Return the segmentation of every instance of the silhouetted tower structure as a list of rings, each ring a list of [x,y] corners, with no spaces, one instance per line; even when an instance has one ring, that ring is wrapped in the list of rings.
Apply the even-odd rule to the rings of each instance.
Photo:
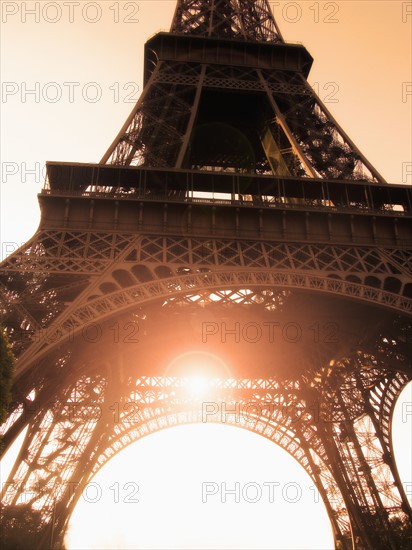
[[[306,81],[313,60],[303,45],[285,44],[266,0],[179,0],[170,32],[157,34],[145,44],[144,92],[100,164],[47,163],[47,181],[39,197],[42,215],[39,229],[30,241],[1,264],[0,283],[2,321],[18,358],[12,412],[2,428],[5,451],[27,425],[24,443],[3,494],[6,506],[25,501],[44,511],[44,540],[60,545],[71,514],[82,490],[109,458],[140,437],[162,428],[187,422],[222,421],[221,403],[225,403],[224,420],[265,436],[287,450],[308,472],[325,502],[338,548],[401,548],[412,514],[395,464],[391,439],[391,421],[396,399],[411,377],[407,349],[411,307],[410,257],[412,196],[409,187],[387,184],[342,129]],[[175,358],[188,350],[218,356],[227,367],[213,370],[207,396],[202,400],[188,392],[188,372],[177,369]]]

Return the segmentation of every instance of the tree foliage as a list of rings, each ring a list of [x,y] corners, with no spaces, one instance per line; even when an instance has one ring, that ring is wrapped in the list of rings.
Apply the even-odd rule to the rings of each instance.
[[[398,518],[394,518],[390,521],[392,530],[397,542],[397,546],[398,550],[410,550],[412,547],[412,524],[406,520],[402,521],[402,520]]]
[[[2,423],[6,418],[11,399],[11,393],[14,369],[14,364],[15,362],[13,354],[4,330],[0,326],[0,423]]]
[[[20,504],[18,505],[6,506],[1,509],[0,514],[0,523],[1,527],[0,534],[0,547],[4,550],[32,550],[38,546],[41,540],[44,527],[41,512],[32,508],[29,504]]]
[[[41,510],[37,510],[32,507],[30,503],[22,503],[15,505],[5,506],[0,509],[0,546],[1,550],[33,550],[53,547],[62,550],[67,550],[66,545],[56,540],[56,535],[53,540],[52,525],[44,521]]]

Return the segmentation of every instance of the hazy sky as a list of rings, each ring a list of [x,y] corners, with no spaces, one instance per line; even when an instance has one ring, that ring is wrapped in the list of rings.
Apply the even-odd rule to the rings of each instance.
[[[94,549],[131,548],[157,549],[164,548],[191,549],[198,548],[268,549],[278,548],[283,550],[301,548],[331,549],[333,539],[325,508],[309,477],[298,464],[291,461],[289,455],[264,438],[241,429],[219,425],[202,424],[194,426],[182,426],[154,434],[131,446],[118,456],[94,478],[95,487],[90,487],[90,494],[83,495],[73,517],[68,539],[69,548],[89,547]],[[118,526],[117,534],[106,532],[105,537],[96,537],[95,533],[103,530],[102,526],[111,521]],[[131,494],[134,488],[133,502],[122,504],[126,494]],[[98,491],[102,494],[99,502],[89,502]],[[117,490],[119,503],[114,502]]]
[[[39,212],[36,195],[42,187],[45,161],[98,162],[125,120],[142,88],[143,42],[156,31],[169,29],[176,2],[172,0],[121,2],[112,0],[105,2],[45,2],[2,2],[1,71],[2,75],[1,182],[1,251],[3,257],[32,236],[39,222]],[[395,1],[362,1],[318,2],[310,0],[297,2],[272,2],[277,21],[286,41],[303,43],[315,59],[309,79],[345,130],[384,177],[391,183],[412,183],[403,176],[403,164],[411,162],[412,95],[406,96],[411,80],[411,2]],[[116,459],[122,459],[102,484],[119,480],[120,471],[128,472],[130,482],[142,482],[141,472],[150,464],[154,453],[165,454],[172,444],[165,432],[138,443],[142,462],[138,464],[132,454],[121,453]],[[252,441],[226,435],[227,441],[252,449],[241,459],[254,466],[253,455],[261,451],[267,469],[262,468],[261,476],[271,475],[271,465],[277,461],[261,440],[254,448]],[[210,475],[222,479],[236,458],[227,454],[210,463]],[[173,509],[183,510],[173,498],[176,488],[166,493],[167,506],[162,508],[166,516]],[[230,525],[242,524],[250,511],[235,509]],[[177,440],[183,445],[197,436],[182,430]],[[398,421],[396,425],[410,432],[410,423]],[[324,523],[324,540],[330,541],[329,527]],[[137,532],[141,510],[134,508]],[[155,502],[150,510],[154,515],[159,507]],[[35,10],[36,14],[24,13],[24,7]],[[142,518],[139,525],[152,525]],[[103,530],[102,540],[111,540]],[[117,541],[121,549],[127,542]],[[291,481],[297,475],[290,470]],[[297,527],[288,524],[289,532]]]

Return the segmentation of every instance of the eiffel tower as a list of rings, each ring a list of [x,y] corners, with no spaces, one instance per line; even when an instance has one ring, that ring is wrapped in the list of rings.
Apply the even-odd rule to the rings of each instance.
[[[297,460],[317,486],[329,516],[337,548],[402,549],[412,515],[394,459],[391,437],[391,421],[396,400],[412,377],[407,352],[412,296],[410,267],[412,193],[408,187],[387,183],[351,140],[306,81],[313,59],[302,45],[286,44],[266,0],[178,0],[170,31],[156,34],[145,44],[144,91],[133,110],[99,164],[48,162],[46,183],[40,194],[41,225],[31,240],[2,263],[0,271],[1,320],[17,358],[12,408],[1,430],[4,453],[26,427],[24,442],[2,493],[5,507],[24,501],[41,510],[45,524],[42,546],[61,547],[70,516],[84,488],[109,459],[136,440],[158,430],[181,424],[208,421],[241,426],[273,441]],[[191,373],[175,358],[197,354],[215,358],[205,398],[190,392]]]

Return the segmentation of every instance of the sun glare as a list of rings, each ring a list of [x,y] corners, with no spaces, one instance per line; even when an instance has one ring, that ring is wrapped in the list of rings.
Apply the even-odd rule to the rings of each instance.
[[[151,435],[133,444],[113,458],[95,477],[82,495],[71,519],[67,540],[68,550],[89,549],[257,549],[333,549],[333,537],[326,510],[311,480],[302,467],[283,450],[261,436],[236,427],[206,424],[173,427]]]
[[[333,549],[333,537],[325,508],[305,471],[284,451],[263,437],[233,426],[209,424],[199,424],[174,427],[155,433],[136,442],[115,456],[95,476],[80,497],[71,519],[66,540],[68,550],[107,549],[214,549]],[[394,443],[399,472],[410,499],[412,414],[410,410],[412,383],[403,390],[396,405],[394,415]],[[0,462],[1,482],[6,481],[25,434],[24,430]]]
[[[165,372],[165,377],[179,377],[182,381],[183,389],[187,396],[196,399],[209,398],[213,398],[213,388],[215,379],[226,379],[231,377],[229,368],[223,360],[213,353],[193,350],[180,354],[171,361],[168,365]]]
[[[165,372],[165,376],[177,376],[186,378],[199,382],[195,386],[201,384],[201,381],[205,382],[209,379],[218,378],[230,378],[230,370],[224,361],[214,353],[193,350],[181,354],[174,358],[168,365]]]
[[[207,377],[200,375],[195,375],[187,378],[187,388],[188,392],[194,397],[205,397],[209,391],[211,386],[210,381]]]

